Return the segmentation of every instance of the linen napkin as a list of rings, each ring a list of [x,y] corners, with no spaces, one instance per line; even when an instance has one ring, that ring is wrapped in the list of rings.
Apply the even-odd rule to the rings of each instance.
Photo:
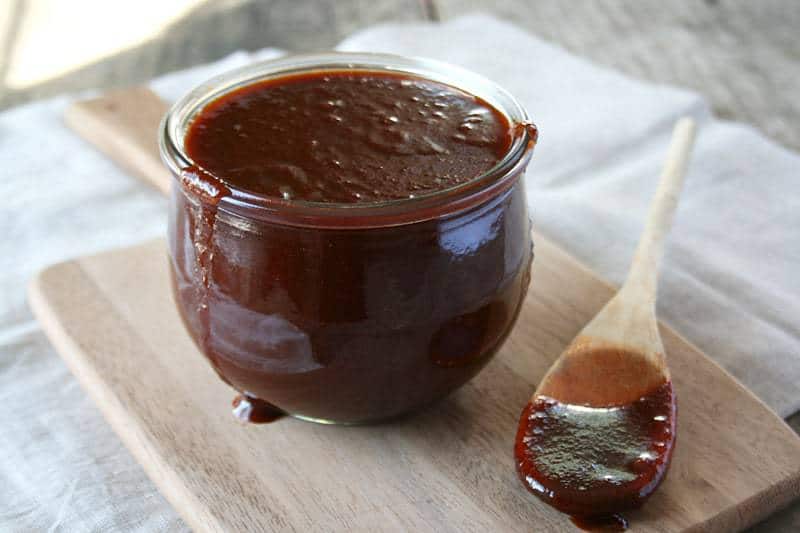
[[[470,68],[502,84],[526,106],[542,134],[526,178],[534,226],[607,279],[619,283],[623,279],[655,185],[673,121],[685,112],[697,117],[700,127],[695,153],[665,259],[659,315],[722,364],[783,416],[800,409],[800,198],[797,194],[800,156],[779,147],[749,127],[716,121],[701,98],[686,91],[642,83],[594,66],[507,24],[483,15],[469,15],[444,24],[385,25],[361,32],[342,42],[341,49],[381,51],[438,58]],[[125,174],[64,127],[60,118],[71,97],[60,97],[0,113],[0,198],[0,229],[5,241],[0,266],[0,531],[106,531],[111,530],[182,531],[187,529],[121,444],[47,342],[25,304],[24,286],[35,271],[53,262],[152,238],[165,232],[165,199]],[[219,62],[156,79],[150,86],[169,101],[207,77],[255,59],[277,56],[278,51],[267,50],[253,54],[237,53]]]

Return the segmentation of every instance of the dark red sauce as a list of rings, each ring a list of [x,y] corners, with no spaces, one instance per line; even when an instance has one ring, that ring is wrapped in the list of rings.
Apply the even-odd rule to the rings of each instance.
[[[192,124],[185,141],[188,154],[206,170],[243,189],[281,198],[323,202],[357,203],[406,198],[459,185],[491,169],[506,153],[511,141],[509,122],[503,115],[486,102],[450,86],[425,79],[375,72],[331,71],[274,79],[244,87],[208,105]]]
[[[246,394],[239,394],[234,399],[232,403],[232,413],[234,417],[240,421],[250,423],[270,423],[283,417],[286,413],[269,403]]]
[[[628,527],[628,521],[622,516],[618,514],[610,514],[590,517],[586,516],[573,516],[570,518],[575,526],[586,531],[601,532],[616,532],[625,531]]]
[[[541,395],[529,403],[523,411],[515,444],[515,454],[519,476],[529,490],[554,507],[577,518],[581,524],[600,526],[605,522],[620,523],[611,515],[641,506],[658,486],[666,473],[672,453],[675,434],[675,406],[671,382],[666,383],[629,405],[597,408],[566,404]]]
[[[527,289],[532,252],[524,186],[517,180],[471,207],[426,220],[393,226],[332,229],[273,222],[227,210],[222,200],[233,189],[286,199],[354,204],[412,197],[465,183],[491,168],[508,151],[511,133],[507,119],[486,102],[446,85],[408,76],[355,71],[333,71],[281,78],[247,86],[208,104],[190,125],[185,148],[198,166],[184,171],[181,186],[172,188],[169,235],[173,285],[178,308],[190,334],[223,380],[248,396],[235,407],[252,421],[260,408],[318,420],[354,423],[390,418],[423,407],[465,383],[489,361],[512,328]],[[529,125],[530,146],[535,142],[535,129]]]

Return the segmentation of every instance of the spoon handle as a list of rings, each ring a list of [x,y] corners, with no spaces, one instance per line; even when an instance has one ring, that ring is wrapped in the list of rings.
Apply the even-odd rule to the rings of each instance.
[[[663,253],[665,237],[669,232],[677,205],[694,140],[696,127],[693,119],[685,116],[676,123],[668,153],[661,175],[658,187],[650,207],[644,230],[641,237],[624,287],[637,292],[640,299],[647,300],[654,308],[657,290],[658,270]]]

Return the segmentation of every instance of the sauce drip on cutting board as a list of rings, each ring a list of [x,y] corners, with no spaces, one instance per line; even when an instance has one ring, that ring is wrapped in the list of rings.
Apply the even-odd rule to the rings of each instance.
[[[675,418],[672,384],[667,382],[630,404],[597,408],[563,403],[545,396],[538,396],[527,405],[522,414],[515,444],[515,454],[519,476],[529,490],[554,507],[575,517],[576,523],[585,527],[621,527],[619,520],[613,517],[616,513],[641,506],[662,480],[669,464],[674,442]]]

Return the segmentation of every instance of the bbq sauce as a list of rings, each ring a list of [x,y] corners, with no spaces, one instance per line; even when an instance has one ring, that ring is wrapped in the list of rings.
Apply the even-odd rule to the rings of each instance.
[[[622,516],[618,514],[610,514],[590,517],[584,516],[572,516],[571,520],[575,526],[586,531],[601,532],[618,532],[627,530],[628,526],[628,521]]]
[[[624,524],[616,514],[642,505],[662,481],[668,467],[674,443],[675,417],[672,384],[667,382],[630,404],[597,408],[562,403],[546,396],[537,396],[523,411],[515,444],[515,454],[519,477],[529,490],[552,506],[575,517],[576,524],[589,528],[619,530]]]
[[[237,395],[232,402],[232,413],[235,418],[242,422],[260,424],[273,422],[286,415],[283,411],[269,403],[254,397],[245,393]]]
[[[188,155],[206,171],[250,192],[291,200],[344,203],[364,203],[408,198],[453,187],[471,180],[492,168],[506,153],[511,141],[510,125],[505,117],[487,102],[453,87],[430,80],[386,73],[349,71],[323,71],[268,80],[241,88],[207,105],[191,125],[185,141]]]
[[[514,323],[527,289],[532,252],[524,190],[519,183],[490,196],[478,207],[446,217],[400,226],[335,230],[268,223],[226,212],[221,201],[234,190],[277,199],[281,202],[307,201],[334,204],[365,204],[416,197],[467,183],[494,167],[508,151],[513,131],[504,115],[483,100],[448,85],[408,75],[360,71],[320,71],[252,83],[208,103],[189,124],[184,147],[195,165],[183,171],[180,190],[173,189],[169,231],[173,287],[178,309],[189,332],[221,378],[244,395],[234,400],[234,415],[245,421],[268,421],[285,412],[315,420],[351,423],[376,421],[412,411],[446,395],[476,374],[499,348]],[[536,128],[526,123],[531,149],[536,139]]]

